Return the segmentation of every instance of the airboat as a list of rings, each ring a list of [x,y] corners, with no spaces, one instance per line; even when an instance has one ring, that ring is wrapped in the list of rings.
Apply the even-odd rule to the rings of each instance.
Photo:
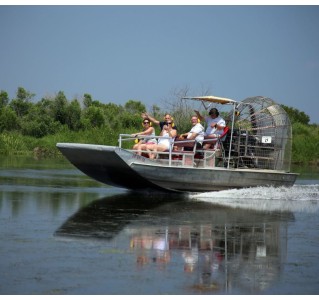
[[[215,145],[206,150],[198,147],[196,141],[186,140],[170,139],[171,146],[168,152],[158,152],[156,159],[149,159],[146,153],[139,154],[131,147],[135,137],[129,134],[120,134],[117,146],[71,143],[57,143],[57,147],[72,164],[86,175],[104,184],[136,191],[187,192],[204,192],[265,186],[292,186],[299,174],[290,172],[292,144],[292,132],[290,120],[284,109],[272,99],[260,96],[248,98],[242,101],[236,101],[231,99],[212,96],[201,96],[197,97],[184,97],[184,101],[200,101],[206,111],[212,105],[223,105],[230,106],[229,111],[225,119],[227,123],[224,133],[214,139],[204,140],[204,143],[210,143]],[[137,136],[141,139],[146,136]]]

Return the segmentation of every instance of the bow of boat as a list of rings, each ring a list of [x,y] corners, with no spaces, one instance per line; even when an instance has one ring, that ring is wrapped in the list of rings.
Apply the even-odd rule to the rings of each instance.
[[[72,143],[57,143],[57,147],[66,158],[77,168],[85,174],[98,181],[113,186],[134,190],[159,190],[164,191],[167,190],[151,182],[132,169],[129,165],[133,162],[139,161],[144,162],[148,160],[148,159],[126,150],[115,146],[109,146],[88,144]]]

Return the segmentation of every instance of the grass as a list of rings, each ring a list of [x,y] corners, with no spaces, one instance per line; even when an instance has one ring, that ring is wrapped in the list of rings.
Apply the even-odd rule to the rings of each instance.
[[[32,155],[50,157],[56,157],[61,156],[61,154],[56,147],[57,142],[86,143],[106,145],[117,145],[119,133],[130,133],[137,129],[130,130],[123,128],[119,128],[115,130],[112,129],[107,125],[102,128],[93,128],[89,130],[84,130],[76,132],[65,129],[54,135],[49,135],[42,138],[36,138],[22,135],[21,133],[15,132],[4,132],[0,134],[0,154],[11,155]],[[309,126],[297,123],[292,126],[293,128],[292,162],[292,163],[297,164],[319,165],[319,126]]]

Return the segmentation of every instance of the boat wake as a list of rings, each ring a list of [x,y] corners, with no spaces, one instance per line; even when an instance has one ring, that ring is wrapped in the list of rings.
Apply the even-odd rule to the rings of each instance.
[[[319,209],[319,184],[315,184],[313,185],[295,185],[292,187],[261,187],[241,189],[235,189],[217,192],[209,192],[191,195],[190,198],[195,201],[203,201],[215,204],[236,208],[240,208],[265,211],[280,211],[303,212],[317,212]]]

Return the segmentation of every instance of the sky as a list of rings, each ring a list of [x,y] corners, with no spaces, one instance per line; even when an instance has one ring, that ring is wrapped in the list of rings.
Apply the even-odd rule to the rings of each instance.
[[[310,123],[319,123],[319,6],[261,5],[159,5],[118,5],[92,5],[48,5],[44,6],[34,5],[0,5],[0,90],[6,91],[11,99],[15,97],[18,86],[35,94],[35,102],[46,96],[53,96],[62,90],[68,99],[80,98],[87,92],[95,100],[105,103],[111,102],[123,105],[129,100],[141,101],[148,108],[155,104],[163,108],[163,99],[169,99],[174,91],[188,87],[190,91],[189,96],[197,96],[208,90],[211,95],[234,99],[239,101],[252,96],[270,97],[277,102],[304,112],[310,117]]]

